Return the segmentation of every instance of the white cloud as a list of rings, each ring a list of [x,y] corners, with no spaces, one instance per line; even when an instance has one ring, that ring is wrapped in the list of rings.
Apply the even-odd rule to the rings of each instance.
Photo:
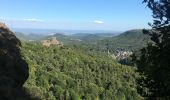
[[[104,22],[99,20],[95,20],[94,23],[101,24],[105,23]]]
[[[44,20],[33,18],[29,18],[31,19],[24,19],[22,20],[27,21],[38,22],[44,22]]]

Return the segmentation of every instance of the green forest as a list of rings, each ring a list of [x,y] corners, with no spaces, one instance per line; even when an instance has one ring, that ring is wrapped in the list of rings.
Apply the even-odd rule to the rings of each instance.
[[[136,68],[119,64],[111,57],[100,52],[86,51],[80,48],[70,47],[62,47],[54,46],[46,47],[38,43],[23,43],[22,52],[24,59],[28,62],[30,75],[27,81],[24,86],[31,90],[32,95],[38,96],[42,99],[51,100],[64,100],[62,99],[69,100],[100,100],[104,99],[111,100],[138,100],[143,98],[137,93],[136,86],[136,79],[139,78],[139,74],[135,72]]]
[[[108,33],[82,33],[67,35],[56,33],[51,35],[31,34],[24,34],[20,32],[12,32],[5,24],[0,22],[0,100],[170,100],[170,47],[170,0],[143,0],[143,2],[152,12],[153,22],[148,24],[152,29],[135,29],[116,34]]]

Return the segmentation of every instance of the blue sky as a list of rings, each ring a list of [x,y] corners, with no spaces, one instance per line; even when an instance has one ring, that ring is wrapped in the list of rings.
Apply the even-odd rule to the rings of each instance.
[[[1,1],[0,12],[0,20],[4,22],[11,27],[24,28],[55,29],[62,29],[85,30],[106,30],[123,31],[136,28],[148,28],[147,22],[152,22],[151,11],[147,8],[145,4],[142,4],[142,0],[0,0]]]

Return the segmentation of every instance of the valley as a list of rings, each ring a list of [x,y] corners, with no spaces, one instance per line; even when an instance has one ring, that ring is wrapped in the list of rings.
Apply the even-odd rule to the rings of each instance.
[[[1,0],[0,14],[0,100],[170,100],[170,32],[170,0],[95,0],[22,0]]]

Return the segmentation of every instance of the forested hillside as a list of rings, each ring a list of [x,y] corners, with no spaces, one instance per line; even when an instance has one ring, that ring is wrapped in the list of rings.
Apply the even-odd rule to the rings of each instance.
[[[86,42],[100,40],[107,38],[112,37],[116,35],[116,33],[92,33],[94,34],[90,33],[78,33],[70,35],[70,37],[76,38],[84,42]]]
[[[25,85],[30,91],[33,96],[38,96],[42,99],[49,100],[64,100],[62,99],[69,100],[138,100],[142,99],[137,92],[136,87],[136,79],[140,76],[135,72],[135,68],[130,67],[121,65],[117,63],[114,59],[100,52],[94,52],[85,50],[80,48],[70,47],[65,46],[63,47],[54,46],[46,47],[38,43],[22,43],[23,46],[22,51],[23,58],[28,62],[30,75]]]
[[[134,50],[132,51],[137,50],[138,50],[145,46],[149,40],[149,36],[144,34],[143,33],[141,29],[136,30],[138,29],[134,30],[130,30],[125,32],[121,34],[120,35],[105,39],[102,40],[97,42],[96,46],[97,44],[98,48],[104,49],[102,50],[107,51],[113,52],[118,49],[121,50],[129,50],[127,51],[131,50],[129,51]]]

